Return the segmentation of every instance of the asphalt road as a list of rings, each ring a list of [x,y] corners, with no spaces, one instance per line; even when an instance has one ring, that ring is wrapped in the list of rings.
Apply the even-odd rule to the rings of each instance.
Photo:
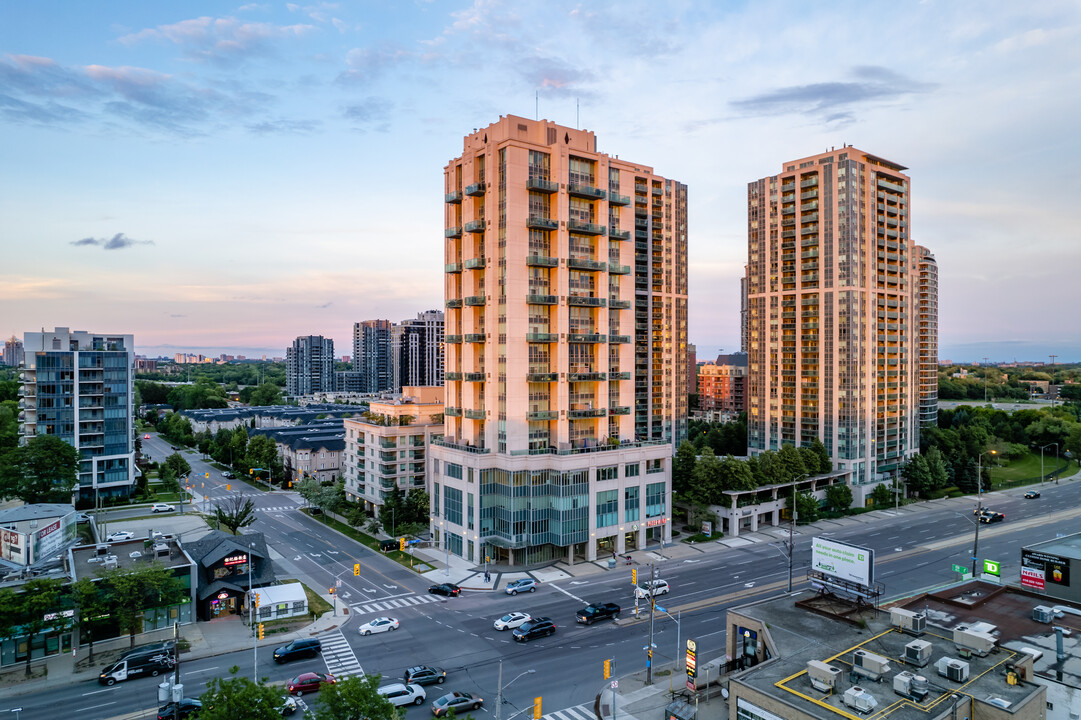
[[[364,671],[397,681],[408,666],[429,663],[449,670],[445,686],[428,686],[428,703],[405,711],[413,720],[430,716],[429,702],[443,692],[461,689],[484,698],[486,707],[473,714],[480,718],[493,714],[500,660],[504,684],[532,669],[505,688],[502,720],[531,707],[534,697],[542,697],[544,714],[591,701],[603,684],[603,659],[615,659],[617,676],[644,668],[649,621],[630,621],[633,602],[629,568],[541,585],[536,593],[511,597],[502,593],[470,592],[448,599],[425,595],[429,582],[364,546],[325,531],[320,524],[295,509],[300,503],[293,493],[262,493],[243,486],[228,492],[218,472],[212,470],[206,493],[220,498],[239,492],[251,496],[260,509],[253,529],[263,531],[279,556],[279,573],[296,575],[313,587],[328,588],[341,579],[340,597],[354,610],[343,628],[324,635],[325,642],[342,633]],[[779,543],[756,543],[679,561],[659,561],[656,574],[669,582],[673,591],[657,600],[672,617],[659,614],[654,620],[655,669],[660,670],[680,654],[688,636],[697,640],[700,660],[724,655],[726,609],[786,590],[790,567]],[[823,521],[815,527],[834,538],[868,547],[876,552],[876,580],[885,584],[887,598],[899,597],[957,580],[952,565],[970,566],[975,525],[970,498],[919,505],[920,511],[888,511],[852,524]],[[1081,530],[1081,483],[1043,487],[1043,498],[1023,501],[1020,490],[986,495],[984,505],[1006,514],[1006,522],[980,526],[979,557],[999,560],[1006,575],[1017,571],[1021,546]],[[145,708],[147,718],[157,706],[155,681],[138,679],[107,688],[88,682],[18,697],[23,719],[56,718],[55,707],[67,707],[84,720],[107,718]],[[182,675],[188,696],[200,695],[208,678],[225,675],[232,664],[251,674],[251,650],[183,664]],[[509,632],[496,632],[491,622],[512,609],[554,619],[557,634],[525,644],[513,643]],[[624,608],[620,625],[605,621],[589,627],[575,625],[574,612],[591,601],[614,601]],[[327,671],[326,659],[275,666],[266,650],[260,652],[258,674],[278,683],[307,670]],[[804,586],[811,535],[797,527],[793,585]],[[364,637],[356,631],[362,623],[382,614],[401,621],[398,631]],[[195,472],[199,456],[185,453]],[[353,576],[353,563],[361,563],[361,576]],[[669,676],[658,676],[655,682],[668,684]],[[639,566],[640,580],[649,569]]]

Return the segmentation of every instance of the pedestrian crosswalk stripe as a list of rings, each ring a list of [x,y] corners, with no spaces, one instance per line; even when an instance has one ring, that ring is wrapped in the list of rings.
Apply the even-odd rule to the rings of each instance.
[[[596,720],[596,719],[591,707],[587,704],[583,704],[578,706],[567,708],[544,715],[541,720]]]
[[[382,601],[373,602],[361,605],[352,605],[352,613],[359,615],[385,611],[391,608],[406,608],[422,604],[434,602],[438,602],[438,599],[428,595],[412,595],[399,598],[394,598]]]
[[[326,664],[328,672],[339,679],[352,676],[363,676],[364,672],[351,647],[340,630],[320,636],[323,660]]]

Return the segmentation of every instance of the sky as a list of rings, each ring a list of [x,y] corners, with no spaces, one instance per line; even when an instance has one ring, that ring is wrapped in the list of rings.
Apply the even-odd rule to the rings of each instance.
[[[134,335],[138,351],[152,356],[182,351],[279,356],[298,334],[334,337],[337,355],[350,354],[353,322],[379,318],[400,321],[443,305],[443,166],[462,153],[462,136],[509,113],[593,130],[601,151],[643,163],[689,186],[689,336],[701,359],[739,349],[739,281],[746,258],[746,183],[781,171],[782,163],[846,144],[907,166],[912,182],[911,238],[933,251],[940,269],[940,358],[1080,361],[1081,225],[1076,219],[1081,186],[1081,3],[1071,2],[733,2],[500,2],[496,0],[241,4],[3,0],[0,15],[0,336],[58,327]]]

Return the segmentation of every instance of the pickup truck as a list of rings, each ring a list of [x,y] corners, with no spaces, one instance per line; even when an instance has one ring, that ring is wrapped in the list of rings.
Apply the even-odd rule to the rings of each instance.
[[[596,621],[611,618],[617,618],[621,610],[618,604],[612,603],[594,603],[576,612],[576,622],[589,625]]]

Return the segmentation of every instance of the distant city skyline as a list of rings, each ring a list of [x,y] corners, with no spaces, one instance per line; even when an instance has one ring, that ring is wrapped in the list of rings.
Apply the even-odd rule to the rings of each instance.
[[[1072,271],[1081,259],[1073,207],[1081,181],[1065,170],[1081,162],[1081,140],[1074,126],[1081,113],[1081,6],[1063,1],[1025,5],[927,2],[888,8],[857,2],[796,6],[775,2],[587,5],[568,1],[529,5],[491,1],[399,4],[147,4],[127,0],[108,4],[6,3],[0,11],[0,128],[6,140],[0,171],[0,233],[5,261],[0,273],[0,336],[59,326],[133,334],[140,354],[170,355],[178,351],[280,356],[297,335],[320,334],[348,348],[353,322],[376,317],[398,322],[443,305],[442,162],[459,151],[462,128],[485,127],[508,113],[595,131],[600,151],[650,159],[656,172],[688,184],[689,336],[702,358],[739,349],[739,284],[746,261],[746,180],[779,172],[785,158],[809,156],[848,143],[903,163],[912,179],[912,242],[933,248],[940,270],[940,356],[956,361],[1081,360],[1081,338],[1071,323],[1080,298]]]

